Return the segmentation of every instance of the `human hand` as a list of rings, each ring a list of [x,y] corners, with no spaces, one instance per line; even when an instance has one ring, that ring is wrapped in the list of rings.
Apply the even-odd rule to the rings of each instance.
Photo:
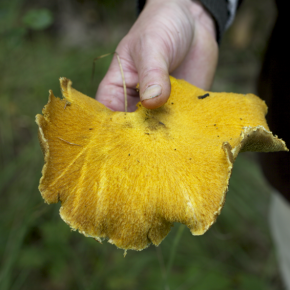
[[[127,88],[128,106],[128,111],[135,111],[136,105],[139,101],[139,94],[136,90],[137,83],[139,83],[140,98],[144,107],[151,109],[157,108],[163,105],[169,97],[171,88],[169,74],[177,78],[185,80],[202,89],[209,90],[212,83],[216,67],[218,54],[218,46],[216,41],[215,26],[213,19],[198,1],[184,0],[147,0],[144,9],[129,32],[118,45],[116,51],[120,56]],[[109,108],[116,111],[124,111],[124,97],[123,82],[117,58],[114,56],[108,71],[99,86],[96,97],[99,101]]]

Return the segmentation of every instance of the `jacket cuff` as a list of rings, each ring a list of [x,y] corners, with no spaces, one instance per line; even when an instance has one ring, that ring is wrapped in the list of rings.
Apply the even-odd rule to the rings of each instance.
[[[137,10],[138,16],[140,14],[144,7],[146,2],[146,0],[138,0],[137,3]]]
[[[227,0],[199,0],[212,16],[215,21],[216,27],[217,42],[220,43],[223,33],[225,32],[229,17]],[[144,3],[145,5],[145,0]]]

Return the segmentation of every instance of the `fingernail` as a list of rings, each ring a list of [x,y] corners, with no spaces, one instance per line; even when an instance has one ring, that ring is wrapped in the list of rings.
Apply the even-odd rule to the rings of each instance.
[[[161,95],[162,91],[162,89],[160,85],[152,85],[148,87],[147,88],[145,91],[141,96],[141,101],[142,101],[154,98],[160,95]]]

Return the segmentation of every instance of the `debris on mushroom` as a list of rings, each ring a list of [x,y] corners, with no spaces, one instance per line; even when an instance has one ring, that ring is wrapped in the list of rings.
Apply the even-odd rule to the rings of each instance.
[[[193,235],[202,235],[214,223],[224,204],[233,164],[239,152],[248,151],[272,152],[277,151],[288,151],[285,143],[270,132],[265,119],[267,108],[264,102],[253,94],[216,93],[203,91],[182,80],[171,79],[172,92],[168,102],[163,106],[154,110],[146,109],[139,103],[135,112],[113,112],[102,104],[72,88],[72,82],[65,78],[59,78],[64,99],[56,98],[50,90],[49,100],[43,111],[43,115],[36,115],[36,121],[39,127],[39,140],[44,153],[45,163],[42,172],[39,189],[47,204],[61,202],[60,216],[73,229],[100,242],[104,239],[122,249],[142,250],[151,244],[158,245],[166,236],[175,222],[185,224]]]

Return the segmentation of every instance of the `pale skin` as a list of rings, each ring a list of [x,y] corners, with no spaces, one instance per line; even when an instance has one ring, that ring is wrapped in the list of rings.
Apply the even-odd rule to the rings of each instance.
[[[192,84],[205,90],[210,90],[216,68],[218,55],[218,46],[216,40],[216,29],[213,19],[199,1],[185,0],[147,0],[144,9],[128,33],[117,46],[116,51],[120,56],[127,88],[128,98],[128,111],[135,111],[137,103],[141,100],[143,106],[149,109],[155,109],[165,104],[169,97],[171,88],[168,74],[180,79],[184,79]],[[99,86],[96,99],[114,111],[124,111],[124,96],[123,83],[119,65],[115,55],[107,73]],[[136,91],[136,86],[139,82],[139,92]]]

